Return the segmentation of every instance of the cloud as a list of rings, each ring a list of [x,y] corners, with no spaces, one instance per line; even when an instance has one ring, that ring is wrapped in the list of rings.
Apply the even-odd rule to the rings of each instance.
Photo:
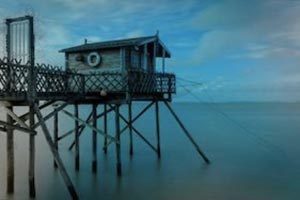
[[[202,63],[223,55],[230,55],[238,53],[242,50],[245,55],[249,53],[248,58],[275,58],[280,53],[288,54],[292,52],[297,56],[299,55],[295,51],[299,51],[300,45],[300,25],[297,20],[300,16],[299,7],[300,9],[300,2],[294,1],[276,1],[272,0],[260,1],[241,1],[229,0],[210,5],[205,9],[199,12],[190,22],[193,27],[205,32],[199,41],[198,46],[194,54],[194,62]],[[261,45],[268,45],[267,49],[249,49],[249,44],[254,44]]]
[[[300,2],[291,0],[255,0],[251,1],[229,0],[214,1],[184,0],[150,0],[146,1],[134,0],[123,1],[117,0],[51,0],[47,1],[33,0],[20,0],[2,4],[0,11],[2,18],[9,17],[30,13],[34,14],[36,23],[37,61],[64,65],[64,55],[57,52],[60,48],[81,44],[85,38],[92,42],[128,37],[134,37],[154,34],[159,28],[161,37],[172,53],[172,59],[167,61],[168,69],[177,72],[179,76],[193,77],[197,81],[206,80],[211,91],[221,92],[233,90],[257,91],[267,87],[271,89],[275,84],[279,90],[285,87],[297,89],[300,71],[299,67],[300,33],[300,24],[298,20],[300,16]],[[223,76],[223,80],[219,80],[219,76]],[[0,33],[5,33],[4,28]],[[230,98],[232,93],[228,92]]]

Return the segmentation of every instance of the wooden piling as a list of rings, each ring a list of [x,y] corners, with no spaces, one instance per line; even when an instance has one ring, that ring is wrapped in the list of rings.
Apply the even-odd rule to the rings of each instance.
[[[80,160],[79,143],[79,122],[78,120],[74,120],[75,122],[75,170],[78,171],[80,167]],[[79,117],[78,104],[75,104],[74,107],[74,113],[76,118],[78,119]]]
[[[7,128],[7,193],[10,194],[14,193],[14,138],[13,129],[9,128]],[[13,123],[13,118],[9,115],[7,113],[6,119],[7,117],[7,123],[12,125]],[[13,107],[11,106],[7,107],[9,110],[13,111]]]
[[[159,103],[157,100],[155,103],[155,114],[156,118],[155,116],[156,120],[156,129],[157,145],[157,153],[159,159],[161,157],[160,144],[160,130],[159,115]]]
[[[92,134],[92,145],[93,143],[92,148],[93,157],[92,166],[92,172],[95,173],[97,172],[97,131],[93,129]],[[97,105],[95,104],[93,104],[92,109],[92,113],[93,127],[97,128]]]
[[[129,132],[129,153],[132,157],[133,153],[133,144],[132,129],[132,105],[131,101],[128,105],[128,116],[129,120],[128,118],[129,124],[128,123]]]
[[[180,120],[179,118],[173,110],[171,106],[170,106],[168,102],[164,101],[164,102],[166,106],[169,110],[170,112],[173,116],[183,131],[193,145],[196,149],[196,150],[201,156],[208,165],[210,162],[210,160],[208,158],[200,148],[199,146],[188,131]]]
[[[69,176],[68,175],[66,170],[60,157],[58,152],[55,148],[54,143],[51,138],[51,136],[40,111],[38,106],[36,105],[34,105],[34,109],[40,123],[46,140],[49,146],[55,160],[58,166],[58,168],[61,174],[67,188],[71,196],[74,200],[78,199],[78,196],[74,186]]]
[[[104,104],[104,117],[103,115],[104,121],[103,120],[104,125],[104,133],[107,134],[107,106],[108,105]],[[108,143],[107,138],[106,136],[104,139],[104,145],[103,150],[106,155],[107,153],[107,147]]]
[[[58,149],[58,112],[55,112],[54,117],[54,121],[53,119],[54,125],[53,123],[54,127],[53,125],[54,137],[54,144],[57,151]],[[57,168],[57,164],[54,159],[54,167]]]
[[[116,133],[115,137],[117,141],[115,144],[116,146],[116,158],[117,162],[116,166],[118,178],[119,177],[123,174],[122,173],[121,161],[120,142],[121,144],[120,137],[120,119],[119,106],[121,105],[116,105],[115,108],[115,129]]]
[[[31,134],[29,137],[29,172],[28,170],[29,178],[29,194],[31,198],[35,198],[36,194],[35,183],[35,135]],[[35,122],[34,117],[34,108],[32,104],[29,108],[29,124],[30,128],[32,128]]]

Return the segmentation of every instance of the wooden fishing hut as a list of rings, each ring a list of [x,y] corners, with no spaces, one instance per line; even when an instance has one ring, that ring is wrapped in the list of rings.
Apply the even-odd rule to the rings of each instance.
[[[82,45],[66,48],[60,51],[65,54],[65,69],[60,68],[49,65],[35,63],[34,25],[32,16],[26,16],[6,20],[7,29],[6,44],[7,57],[0,60],[0,104],[6,113],[6,120],[0,120],[0,131],[7,133],[7,193],[14,193],[14,130],[21,131],[29,134],[29,189],[30,197],[35,197],[35,142],[36,128],[41,127],[54,159],[54,165],[60,172],[72,198],[79,199],[78,195],[59,154],[58,143],[63,139],[73,135],[74,141],[68,149],[75,148],[74,159],[75,170],[80,170],[80,136],[85,128],[89,128],[92,132],[92,152],[93,156],[91,167],[93,173],[97,173],[97,135],[104,136],[103,151],[107,153],[109,145],[114,144],[116,152],[116,171],[118,176],[122,175],[121,152],[121,134],[129,134],[129,154],[133,156],[133,133],[143,141],[157,154],[158,158],[161,158],[160,143],[160,132],[159,105],[164,104],[173,116],[187,137],[205,161],[209,163],[208,159],[180,120],[178,116],[171,107],[172,96],[176,91],[176,79],[174,74],[165,72],[165,59],[171,57],[171,53],[161,40],[158,34],[151,36],[90,43],[86,41]],[[156,140],[154,145],[133,124],[152,106],[155,106]],[[59,134],[60,130],[58,126],[59,113],[63,113],[74,120],[74,128],[64,134]],[[80,108],[82,104],[91,106],[91,111],[87,118],[82,120],[79,116]],[[114,113],[115,134],[109,134],[108,124],[108,113]],[[133,103],[139,101],[145,102],[146,106],[137,114],[132,113]],[[15,106],[25,106],[29,108],[28,112],[19,117],[14,111]],[[49,131],[46,121],[53,119],[53,130]],[[53,111],[49,113],[42,112],[42,110],[53,105]],[[71,105],[75,107],[73,114],[64,108]],[[126,114],[120,112],[120,106],[128,108]],[[96,127],[99,119],[103,120],[103,127]],[[99,113],[97,108],[103,106],[103,112]],[[120,120],[127,125],[121,129]],[[161,66],[157,65],[157,59],[161,59]]]

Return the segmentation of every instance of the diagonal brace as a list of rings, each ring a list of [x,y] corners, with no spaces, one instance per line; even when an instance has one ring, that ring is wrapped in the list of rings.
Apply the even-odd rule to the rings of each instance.
[[[41,110],[47,107],[55,102],[54,100],[49,100],[51,101],[48,101],[45,103],[39,106],[40,111]],[[30,112],[28,112],[24,114],[18,117],[23,121],[25,121],[29,120]]]
[[[43,120],[45,122],[55,115],[56,113],[62,110],[67,106],[69,105],[69,102],[65,102],[62,104],[49,114],[44,117]],[[42,123],[40,120],[38,123],[34,124],[34,126],[32,128],[34,129],[41,125]]]
[[[37,117],[39,121],[44,134],[46,140],[49,146],[59,170],[65,183],[70,194],[73,199],[79,199],[78,195],[74,186],[66,170],[58,152],[52,139],[48,129],[46,125],[42,115],[38,106],[35,103],[34,107]]]
[[[99,115],[98,114],[96,118],[98,119],[105,115],[106,114],[114,110],[114,107],[113,107],[109,109],[105,112],[105,111],[101,113]],[[86,126],[85,124],[82,124],[78,127],[80,128],[79,133],[79,135],[81,135]],[[85,122],[88,123],[92,122],[91,116],[92,118],[92,112],[91,112],[88,118],[87,118]],[[75,144],[75,140],[74,140],[69,147],[69,150],[71,150]],[[68,131],[70,132],[72,131],[73,132],[76,130],[75,129]]]
[[[131,125],[132,129],[134,132],[135,133],[150,147],[153,151],[157,153],[157,149],[141,134],[136,128]],[[130,122],[121,114],[119,112],[119,116],[127,125],[128,126]],[[109,146],[109,143],[108,144]]]
[[[136,131],[133,131],[137,134],[140,132],[136,130],[132,125],[132,124],[142,116],[154,103],[155,102],[152,102],[150,103],[142,110],[141,110],[139,114],[137,114],[137,116],[132,119],[131,122],[132,129]],[[126,126],[120,131],[120,135],[121,134],[126,131],[127,128],[129,128],[129,123],[131,123],[126,120]],[[102,147],[104,148],[107,148],[111,143],[112,142],[108,142],[106,146]],[[122,116],[124,120],[125,118],[120,114],[120,118]],[[154,146],[149,143],[152,147],[150,148],[154,147]],[[112,108],[114,106],[108,105]]]
[[[62,110],[62,112],[66,114],[68,116],[74,119],[79,122],[84,124],[93,130],[97,132],[105,137],[106,137],[112,141],[117,143],[118,142],[114,137],[104,133],[104,132],[94,127],[88,123],[85,122],[85,121],[74,116],[69,112],[65,110]]]
[[[172,108],[169,104],[168,102],[164,101],[164,102],[166,106],[169,110],[181,128],[190,141],[196,149],[197,151],[208,165],[210,162],[210,161],[204,153],[200,148],[198,144],[195,141],[191,135],[187,130],[176,114]]]
[[[34,131],[31,129],[22,127],[18,125],[13,125],[3,121],[0,121],[0,125],[4,127],[1,127],[2,130],[5,130],[9,128],[9,129],[13,129],[21,131],[26,133],[35,135],[36,133],[36,131]]]
[[[0,102],[0,105],[3,106],[4,111],[14,120],[22,127],[28,130],[31,130],[29,126],[24,122],[10,109],[9,109],[5,106],[4,106],[3,102]]]
[[[66,137],[76,131],[74,130],[76,129],[72,129],[63,134],[59,137],[58,136],[58,140],[60,140]],[[84,129],[85,125],[83,124],[82,123],[79,127],[79,137]],[[92,115],[92,113],[91,111],[89,115],[85,121],[87,123],[88,123]],[[75,145],[75,140],[74,143]],[[73,145],[72,146],[73,148]]]

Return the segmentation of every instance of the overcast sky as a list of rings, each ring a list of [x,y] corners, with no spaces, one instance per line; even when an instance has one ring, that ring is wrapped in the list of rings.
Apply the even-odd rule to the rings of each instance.
[[[58,52],[59,49],[83,43],[85,37],[91,42],[120,38],[153,35],[158,29],[161,38],[172,52],[172,57],[167,63],[167,69],[176,73],[178,77],[199,82],[203,82],[203,86],[190,88],[197,95],[203,100],[226,101],[300,101],[300,1],[292,0],[226,0],[222,1],[186,0],[150,0],[146,1],[136,0],[50,0],[46,1],[32,0],[5,1],[1,0],[0,18],[19,16],[28,13],[35,16],[36,26],[37,60],[53,64],[64,65],[64,56]],[[177,100],[193,100],[193,96],[189,95],[179,86]],[[4,31],[2,22],[1,34],[2,38]],[[178,86],[186,83],[178,80]]]

